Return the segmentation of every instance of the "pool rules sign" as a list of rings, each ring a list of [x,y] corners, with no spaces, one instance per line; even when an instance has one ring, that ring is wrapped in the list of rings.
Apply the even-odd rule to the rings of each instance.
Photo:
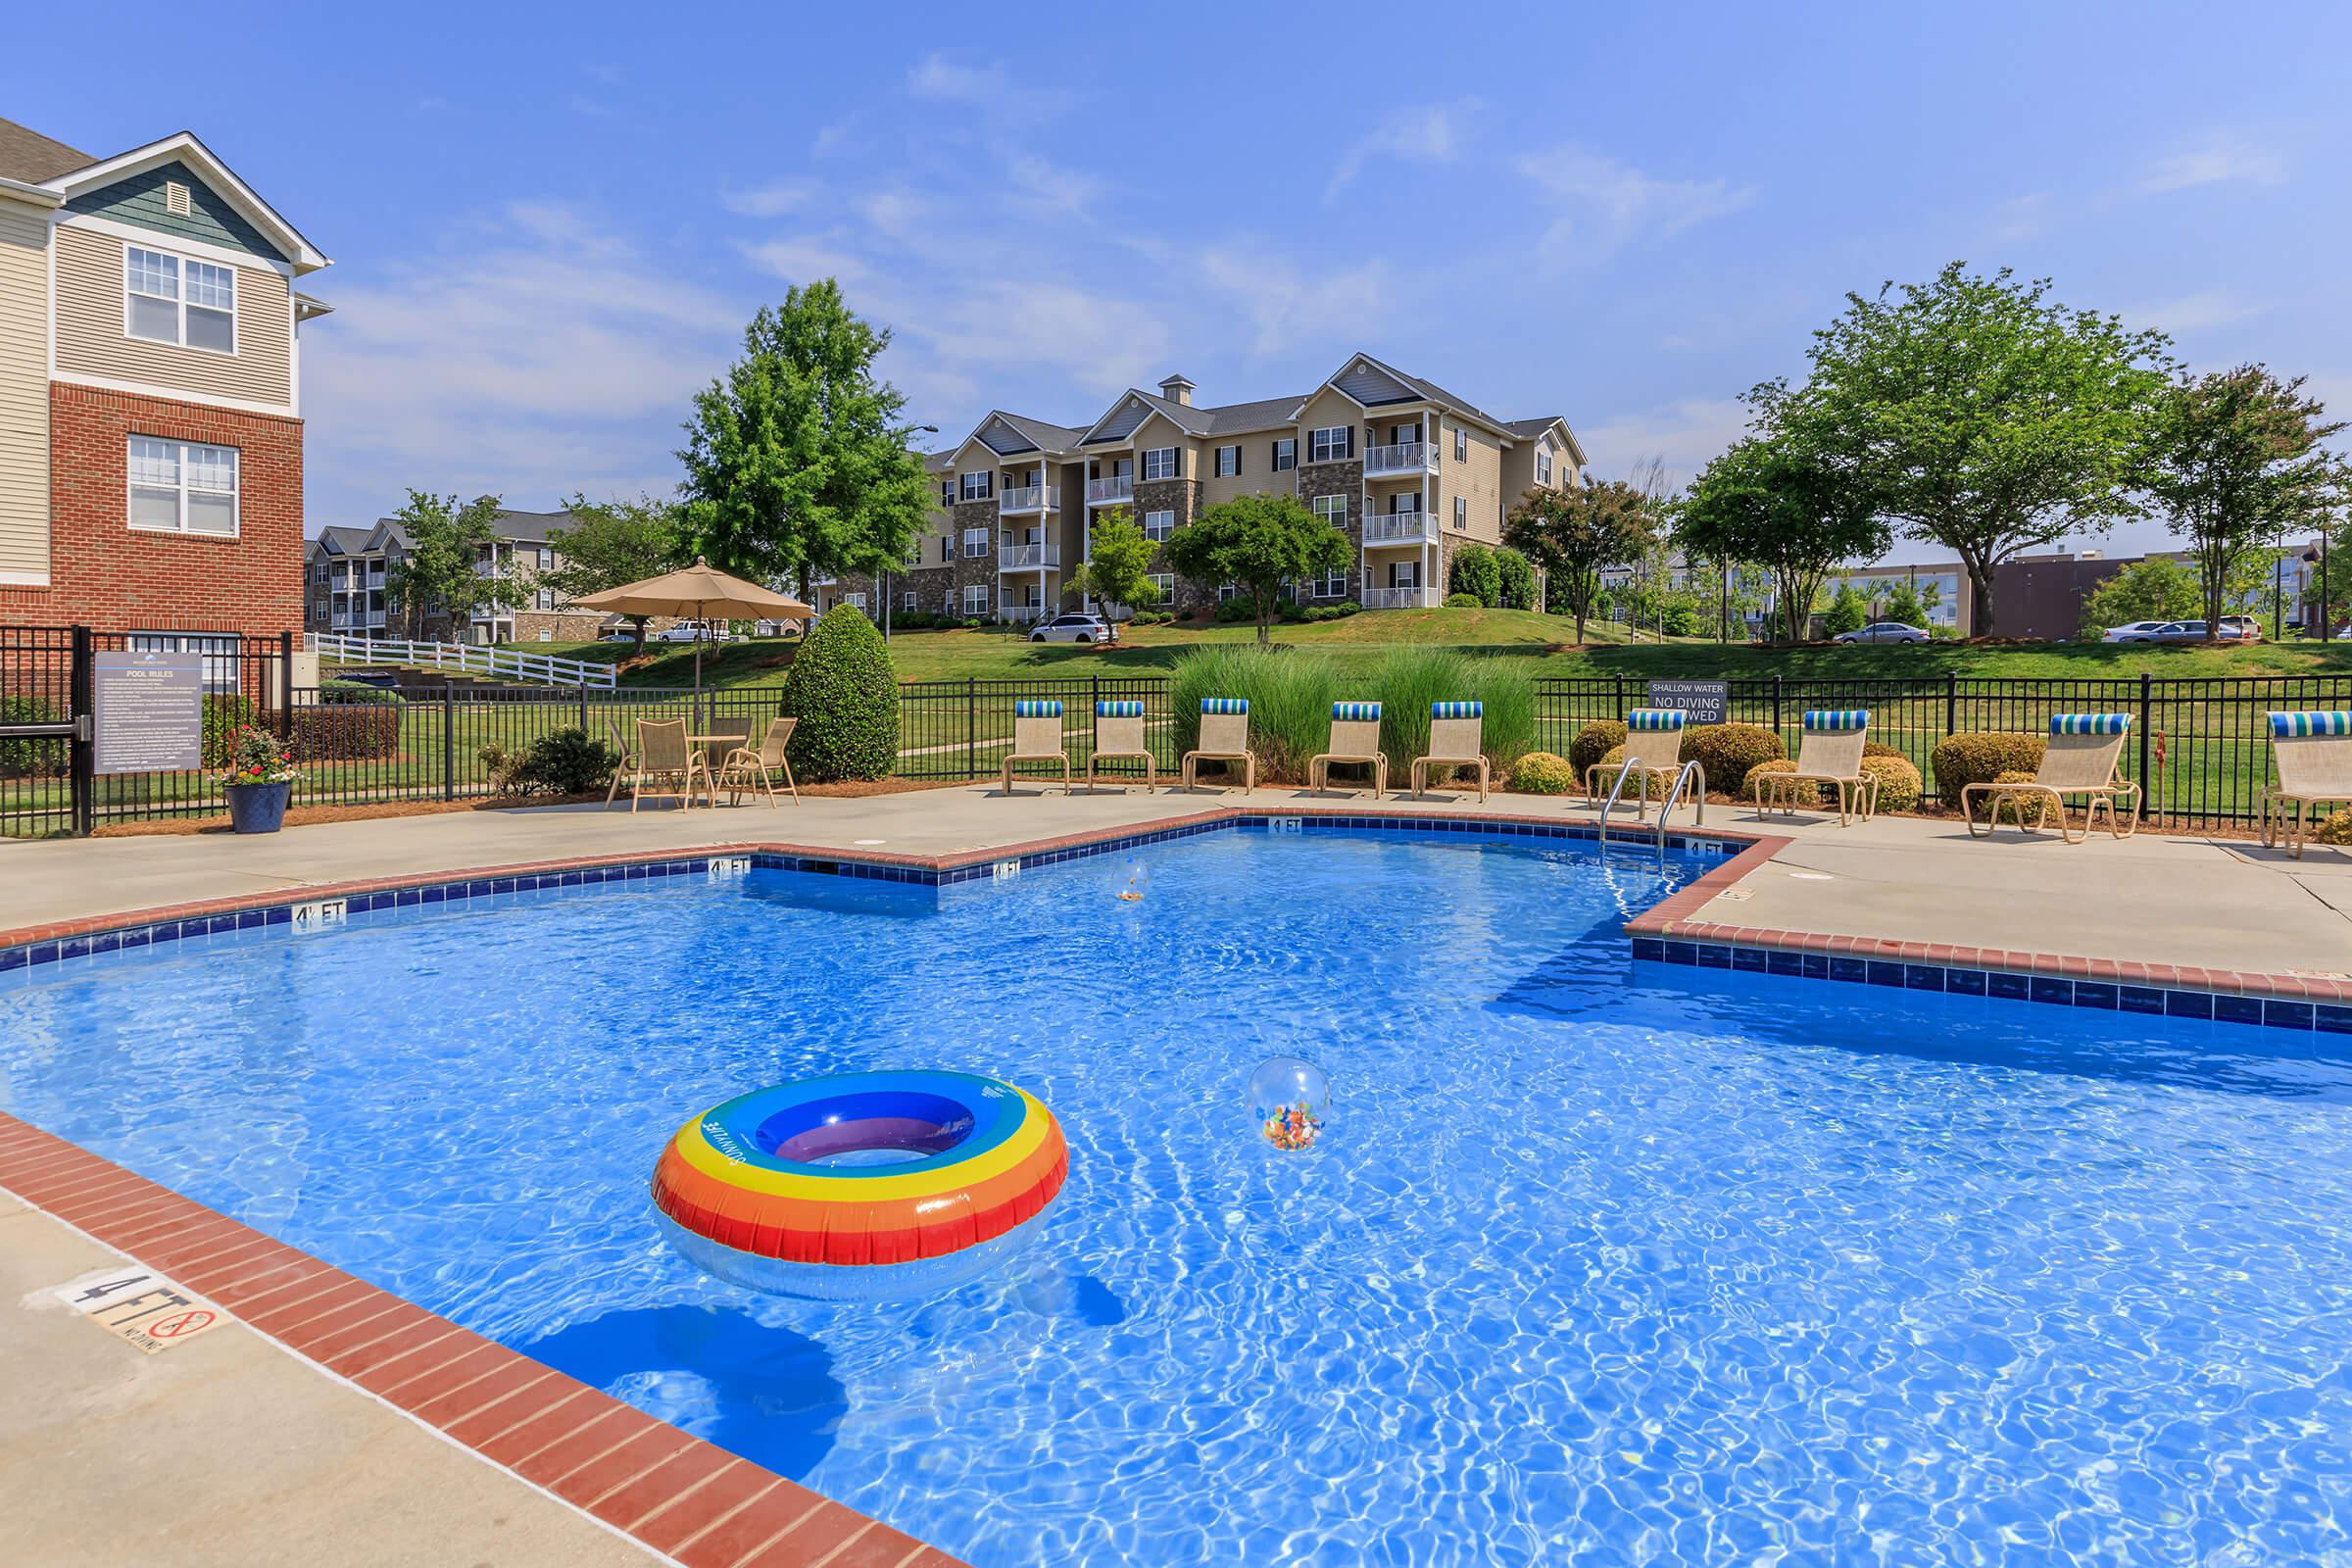
[[[152,652],[95,653],[93,660],[93,769],[98,774],[192,770],[200,767],[204,677],[201,655]]]

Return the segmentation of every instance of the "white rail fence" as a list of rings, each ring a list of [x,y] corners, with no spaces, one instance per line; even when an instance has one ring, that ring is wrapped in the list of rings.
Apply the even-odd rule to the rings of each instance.
[[[329,660],[351,663],[387,663],[454,671],[469,675],[500,677],[540,685],[564,685],[610,690],[616,685],[615,669],[610,664],[550,656],[449,643],[346,637],[313,632],[308,635],[308,649]]]

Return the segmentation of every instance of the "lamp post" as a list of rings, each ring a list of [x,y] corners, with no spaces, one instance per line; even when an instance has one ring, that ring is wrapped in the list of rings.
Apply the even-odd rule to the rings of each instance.
[[[887,566],[877,567],[876,577],[877,591],[882,601],[882,630],[886,643],[891,639],[891,609]],[[906,433],[909,435],[920,432],[940,434],[939,426],[928,424],[909,426]]]

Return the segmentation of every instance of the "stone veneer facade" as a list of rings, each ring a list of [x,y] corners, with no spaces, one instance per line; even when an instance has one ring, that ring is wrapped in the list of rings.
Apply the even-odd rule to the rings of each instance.
[[[1344,498],[1346,508],[1341,530],[1348,539],[1352,552],[1347,567],[1348,584],[1347,599],[1359,599],[1364,587],[1362,576],[1363,478],[1361,458],[1345,461],[1301,464],[1297,472],[1299,501],[1311,511],[1317,498],[1336,494]],[[1324,599],[1309,603],[1337,603],[1341,601]]]

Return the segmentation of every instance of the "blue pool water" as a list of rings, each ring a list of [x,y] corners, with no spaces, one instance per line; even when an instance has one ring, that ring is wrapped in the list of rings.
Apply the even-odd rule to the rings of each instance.
[[[1225,833],[1026,872],[1017,882],[932,891],[778,871],[524,895],[486,908],[370,915],[339,934],[256,936],[99,959],[0,989],[0,1105],[979,1564],[2352,1563],[2352,1061],[2324,1036],[1632,964],[1617,925],[1695,867],[1522,844]],[[932,1064],[1011,1077],[1056,1109],[1072,1147],[1070,1184],[1032,1247],[1003,1275],[933,1300],[844,1309],[754,1298],[697,1276],[661,1245],[644,1195],[659,1145],[688,1114],[746,1088],[804,1073]],[[1283,1155],[1255,1139],[1242,1101],[1251,1067],[1284,1053],[1328,1069],[1337,1110],[1314,1151]]]

